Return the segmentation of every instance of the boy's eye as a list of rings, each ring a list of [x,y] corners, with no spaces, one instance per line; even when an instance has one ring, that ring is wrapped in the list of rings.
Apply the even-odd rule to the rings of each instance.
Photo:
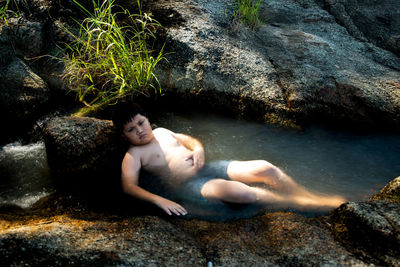
[[[132,132],[133,130],[133,128],[129,128],[128,131],[128,132]]]
[[[139,121],[138,125],[139,123],[140,127],[143,123],[143,121]]]

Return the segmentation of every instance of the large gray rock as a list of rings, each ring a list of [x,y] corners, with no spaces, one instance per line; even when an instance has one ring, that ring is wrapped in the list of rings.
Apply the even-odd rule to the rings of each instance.
[[[352,252],[366,259],[368,259],[378,264],[388,266],[398,266],[400,255],[400,206],[396,203],[385,201],[370,201],[372,202],[347,203],[335,210],[332,216],[333,222],[333,227],[336,237]]]
[[[9,18],[7,21],[7,26],[4,25],[1,34],[6,34],[13,45],[13,47],[19,56],[34,59],[34,57],[42,56],[43,54],[45,45],[48,41],[44,39],[45,35],[43,23],[29,21],[23,18]]]
[[[189,1],[161,1],[156,6],[169,14],[171,21],[166,33],[167,47],[175,52],[167,56],[170,60],[170,65],[166,64],[159,75],[163,85],[173,91],[204,104],[212,100],[211,106],[240,111],[273,122],[285,120],[331,120],[351,122],[357,122],[364,125],[376,125],[399,128],[400,124],[400,92],[399,88],[400,60],[397,56],[368,42],[361,41],[348,33],[347,29],[337,23],[335,17],[312,0],[304,0],[264,1],[260,10],[261,18],[266,22],[256,31],[252,31],[245,27],[240,27],[236,32],[230,28],[223,10],[232,10],[232,2],[223,0],[215,1],[193,0]],[[393,8],[397,7],[398,3],[393,3]]]
[[[0,65],[0,113],[3,119],[11,123],[10,127],[11,129],[13,124],[23,123],[32,119],[36,116],[40,110],[47,102],[49,98],[49,90],[46,83],[36,74],[32,71],[30,67],[17,57],[10,57],[6,65]]]
[[[47,122],[43,130],[43,134],[45,143],[49,167],[58,190],[81,195],[91,201],[102,201],[111,205],[113,197],[110,196],[120,195],[120,168],[124,152],[124,148],[118,140],[112,122],[93,118],[69,117],[56,117]],[[111,199],[103,198],[106,193]]]
[[[101,217],[84,219],[74,218],[63,215],[59,215],[52,218],[31,218],[30,222],[19,221],[17,225],[2,217],[0,235],[0,259],[3,266],[20,266],[24,265],[33,266],[206,266],[206,262],[199,247],[189,235],[165,220],[155,217],[121,218],[117,219]],[[8,225],[9,229],[4,228]]]
[[[323,222],[313,218],[307,218],[288,212],[274,212],[250,219],[224,223],[213,223],[197,221],[190,221],[176,220],[177,226],[194,236],[202,246],[208,260],[212,261],[216,266],[363,266],[369,264],[358,259],[344,248],[340,243],[336,242],[329,229]]]
[[[393,0],[386,0],[377,2],[369,0],[319,0],[319,2],[323,2],[328,11],[333,15],[340,24],[344,26],[351,35],[361,40],[367,40],[379,46],[395,53],[400,57],[400,5],[399,1]]]
[[[116,146],[112,144],[116,139],[114,127],[111,121],[102,120],[93,118],[83,117],[56,117],[47,122],[43,133],[50,167],[56,171],[60,175],[69,175],[73,174],[77,171],[88,169],[94,170],[101,167],[101,163],[106,160],[108,154],[112,154],[116,150]]]
[[[29,131],[33,123],[38,117],[42,115],[49,103],[50,95],[50,91],[47,84],[32,68],[26,59],[32,59],[42,54],[43,38],[42,24],[35,22],[30,22],[21,18],[17,19],[12,18],[7,20],[9,25],[0,24],[0,113],[3,124],[7,126],[0,135],[5,138]]]

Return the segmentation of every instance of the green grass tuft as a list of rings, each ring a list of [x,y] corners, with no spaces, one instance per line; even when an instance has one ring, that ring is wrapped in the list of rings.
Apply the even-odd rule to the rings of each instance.
[[[9,18],[11,16],[18,17],[20,12],[18,6],[17,1],[15,0],[7,0],[4,2],[0,3],[1,7],[0,5],[0,21],[4,21],[6,25],[8,25],[7,18]],[[10,7],[12,5],[12,1],[14,3],[15,7],[17,10],[17,12],[13,11]]]
[[[80,101],[88,107],[81,112],[94,111],[116,103],[121,99],[137,96],[139,94],[150,95],[150,89],[158,93],[162,91],[154,71],[157,64],[163,59],[163,49],[154,56],[149,44],[156,39],[154,32],[161,25],[152,18],[150,14],[142,13],[142,8],[140,0],[137,1],[139,10],[138,14],[130,14],[128,10],[114,4],[115,0],[104,0],[102,4],[98,4],[93,0],[94,11],[90,12],[77,1],[73,0],[88,17],[82,22],[77,22],[80,28],[80,33],[76,35],[69,31],[75,41],[67,46],[67,51],[69,55],[65,60],[67,71],[66,77],[69,81],[71,90],[75,91]],[[118,22],[116,16],[124,18],[124,24]],[[121,11],[113,12],[115,8]]]
[[[258,14],[260,6],[262,2],[262,0],[235,0],[235,2],[232,13],[230,17],[230,20],[233,25],[243,24],[247,24],[250,28],[255,29],[259,27],[262,23],[260,19]]]

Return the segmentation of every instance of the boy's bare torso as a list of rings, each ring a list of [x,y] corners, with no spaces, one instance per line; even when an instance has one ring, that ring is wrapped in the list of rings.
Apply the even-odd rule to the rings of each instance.
[[[193,163],[193,159],[191,158],[192,152],[184,146],[172,135],[173,133],[166,129],[162,128],[158,128],[153,131],[154,138],[150,143],[142,146],[135,146],[129,149],[129,153],[131,153],[135,156],[140,158],[141,168],[164,179],[175,184],[178,184],[195,175],[197,169]]]

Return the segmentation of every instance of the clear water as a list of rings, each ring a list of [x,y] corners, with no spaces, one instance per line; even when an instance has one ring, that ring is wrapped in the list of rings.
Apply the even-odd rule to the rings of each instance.
[[[200,139],[205,145],[207,159],[230,159],[241,160],[264,159],[274,164],[282,169],[301,184],[314,191],[329,194],[339,194],[352,201],[366,200],[382,188],[388,182],[400,175],[400,134],[358,134],[342,131],[331,131],[321,128],[313,127],[301,132],[297,130],[290,130],[263,124],[241,121],[213,114],[177,113],[164,113],[153,121],[157,126],[188,134]],[[0,148],[0,204],[14,204],[27,208],[40,198],[49,194],[54,190],[50,176],[44,143],[40,142],[27,145],[12,143]]]
[[[332,131],[319,127],[312,127],[302,131],[288,129],[256,123],[241,121],[213,114],[177,113],[165,113],[154,121],[158,127],[164,127],[174,131],[189,134],[204,142],[207,160],[218,159],[243,160],[264,159],[279,167],[299,183],[314,191],[329,194],[341,195],[352,201],[366,200],[378,191],[390,181],[400,175],[400,134],[359,134],[343,131]]]

